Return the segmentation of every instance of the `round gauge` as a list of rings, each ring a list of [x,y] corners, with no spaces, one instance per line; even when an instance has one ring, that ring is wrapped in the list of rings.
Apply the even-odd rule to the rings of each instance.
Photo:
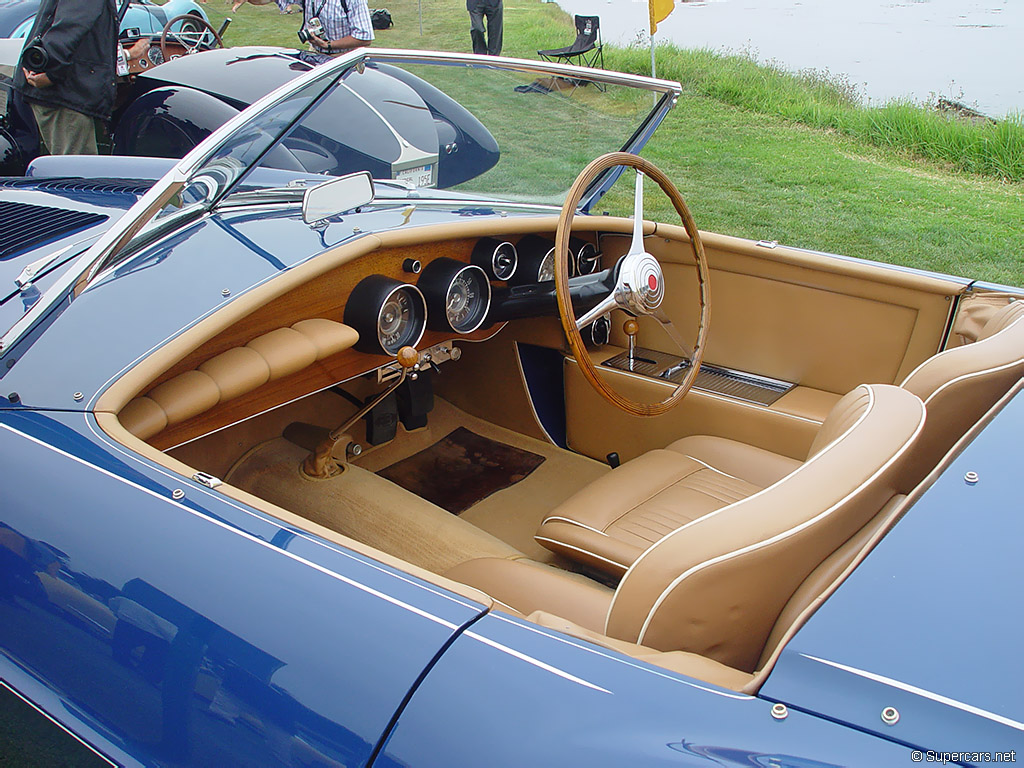
[[[575,264],[575,272],[579,275],[586,275],[596,273],[600,266],[600,254],[594,244],[585,241],[576,251]]]
[[[157,66],[165,62],[162,50],[159,45],[151,45],[144,57],[148,59],[148,63],[152,64],[153,66]]]
[[[471,262],[475,265],[481,267],[493,280],[508,281],[515,275],[518,264],[518,257],[516,248],[512,243],[491,238],[483,238],[477,242],[471,257]]]
[[[449,258],[443,257],[435,260],[425,267],[417,285],[425,296],[430,315],[430,327],[439,330],[471,333],[483,324],[490,306],[491,291],[487,273],[479,266],[466,264]]]
[[[554,262],[554,249],[552,248],[542,258],[537,271],[537,282],[553,281],[555,279]]]
[[[404,346],[415,346],[420,340],[426,327],[426,303],[423,296],[416,287],[379,275],[374,275],[363,279],[353,290],[345,306],[344,321],[359,333],[359,340],[355,346],[362,351],[392,355]]]

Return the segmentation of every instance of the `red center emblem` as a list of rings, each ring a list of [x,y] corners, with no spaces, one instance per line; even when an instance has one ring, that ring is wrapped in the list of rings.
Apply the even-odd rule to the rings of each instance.
[[[651,291],[656,291],[658,287],[658,279],[654,274],[650,274],[648,278],[648,285]]]

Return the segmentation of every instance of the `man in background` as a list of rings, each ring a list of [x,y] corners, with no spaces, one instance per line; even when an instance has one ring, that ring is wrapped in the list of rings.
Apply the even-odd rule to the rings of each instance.
[[[501,55],[503,36],[503,5],[502,0],[467,0],[467,9],[470,15],[471,23],[471,36],[474,54]],[[484,20],[486,15],[486,40]]]
[[[14,86],[30,106],[36,121],[44,151],[53,154],[96,154],[98,122],[109,120],[113,109],[115,90],[115,63],[117,39],[117,17],[114,0],[42,0],[34,25],[28,37],[15,78]]]
[[[367,0],[305,0],[302,4],[304,8],[304,27],[310,31],[309,41],[320,53],[335,54],[368,45],[375,39]],[[316,34],[311,28],[310,21],[314,19],[319,19],[324,34]]]

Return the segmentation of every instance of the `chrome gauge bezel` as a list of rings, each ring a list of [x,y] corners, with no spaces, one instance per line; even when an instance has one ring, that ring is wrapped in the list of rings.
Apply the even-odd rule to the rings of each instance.
[[[455,274],[450,280],[446,291],[444,313],[446,322],[456,332],[462,334],[471,333],[480,328],[487,316],[491,300],[491,287],[487,274],[479,267],[475,265],[467,265]],[[453,322],[449,312],[452,292],[458,280],[465,275],[476,275],[476,283],[483,296],[483,301],[476,306],[467,317],[470,323],[469,325],[458,326]]]
[[[492,237],[484,237],[477,241],[471,255],[471,263],[482,268],[492,280],[507,282],[515,277],[519,264],[518,249],[511,241],[502,241]],[[512,267],[507,267],[510,262]]]
[[[356,330],[359,336],[354,348],[360,351],[373,354],[395,355],[402,346],[416,346],[422,338],[427,326],[427,302],[418,287],[387,276],[377,274],[365,277],[353,288],[345,303],[343,322]],[[392,343],[388,343],[389,336],[382,331],[385,309],[398,292],[407,295],[411,312],[409,330]]]
[[[490,309],[491,299],[491,284],[486,270],[479,265],[470,264],[447,257],[440,257],[425,266],[417,284],[425,297],[428,310],[428,327],[434,330],[467,334],[479,329],[485,322]],[[459,281],[468,277],[476,286],[478,292],[473,305],[464,322],[454,322],[449,312],[453,293]]]
[[[491,272],[494,278],[501,281],[508,281],[514,277],[518,264],[518,255],[515,245],[508,241],[503,241],[498,244],[492,253],[491,260]],[[511,261],[511,267],[502,266],[498,259],[503,252]],[[505,264],[509,263],[506,259]]]
[[[385,353],[391,355],[396,354],[401,347],[408,346],[415,347],[423,337],[426,328],[427,312],[427,305],[423,293],[413,284],[399,284],[385,296],[378,309],[376,327],[377,342]],[[416,338],[401,338],[392,345],[385,342],[386,337],[383,332],[383,321],[385,310],[393,296],[400,293],[408,297],[412,311],[419,310],[419,318],[415,317],[410,320],[410,327]]]
[[[601,254],[595,245],[589,242],[585,242],[580,245],[575,254],[573,262],[575,267],[574,271],[576,275],[587,275],[596,273],[600,268]]]

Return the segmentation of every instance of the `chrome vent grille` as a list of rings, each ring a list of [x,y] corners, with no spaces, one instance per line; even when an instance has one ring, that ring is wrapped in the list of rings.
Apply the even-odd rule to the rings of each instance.
[[[703,364],[693,384],[694,388],[766,406],[770,405],[795,386],[791,383],[725,368]],[[664,380],[677,384],[682,381],[689,367],[688,362],[678,356],[638,347],[631,367],[627,352],[622,352],[604,362],[604,366]]]
[[[28,177],[0,177],[0,188],[30,188],[52,192],[82,192],[108,195],[113,194],[128,195],[138,198],[152,186],[152,181],[136,179],[86,179],[75,177],[43,179]]]
[[[0,260],[8,259],[17,254],[75,232],[91,227],[108,219],[105,215],[0,200]]]

